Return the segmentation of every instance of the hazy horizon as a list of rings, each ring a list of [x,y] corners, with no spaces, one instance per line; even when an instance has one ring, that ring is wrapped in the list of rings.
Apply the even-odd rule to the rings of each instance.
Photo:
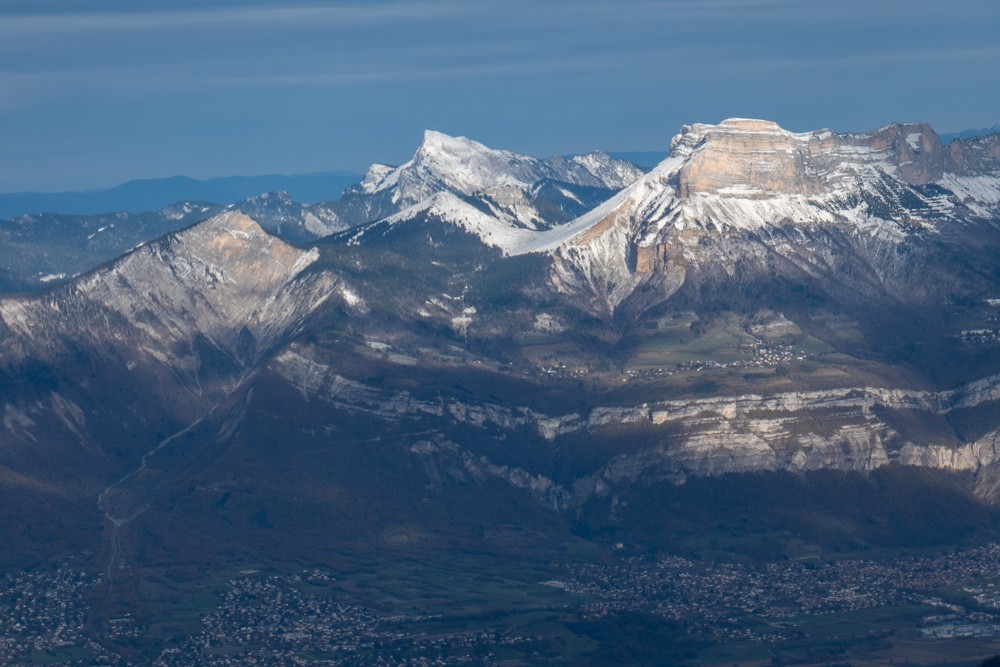
[[[0,77],[0,192],[88,190],[136,179],[182,175],[200,179],[241,174],[294,174],[338,170],[361,172],[372,162],[401,163],[410,157],[425,127],[470,137],[491,146],[539,156],[591,151],[661,151],[682,125],[737,116],[767,118],[797,132],[825,127],[840,131],[870,130],[891,122],[928,121],[941,133],[994,125],[1000,94],[1000,49],[992,44],[1000,7],[984,0],[964,0],[953,3],[848,0],[835,8],[813,0],[686,0],[602,2],[461,2],[446,0],[274,4],[254,1],[201,3],[153,2],[123,12],[114,2],[89,2],[85,10],[66,0],[7,3],[0,11],[0,50],[6,66]]]

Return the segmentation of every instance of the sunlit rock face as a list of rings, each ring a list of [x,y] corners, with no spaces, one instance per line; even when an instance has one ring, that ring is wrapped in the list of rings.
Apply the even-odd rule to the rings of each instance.
[[[361,414],[391,422],[417,417],[441,419],[474,433],[480,430],[533,431],[549,446],[562,447],[589,437],[613,437],[629,428],[659,434],[657,445],[613,456],[579,483],[576,492],[563,487],[557,506],[583,502],[600,486],[610,489],[637,482],[664,480],[680,483],[691,477],[770,471],[842,470],[867,473],[892,464],[940,469],[994,479],[1000,455],[996,430],[970,442],[961,443],[929,433],[916,439],[897,430],[898,421],[926,420],[930,422],[955,410],[973,408],[994,402],[1000,394],[1000,376],[992,376],[945,392],[867,387],[788,392],[770,395],[749,394],[669,400],[630,406],[596,406],[583,413],[545,415],[526,405],[499,405],[489,401],[460,399],[446,395],[418,398],[405,390],[389,391],[345,378],[312,357],[308,348],[297,347],[278,356],[269,367],[301,391],[305,400],[319,400],[345,412]],[[456,452],[463,451],[461,443],[451,445]]]
[[[172,236],[140,248],[111,265],[42,297],[0,301],[0,317],[8,329],[20,335],[16,345],[25,356],[56,348],[61,336],[86,337],[107,348],[121,347],[139,358],[147,355],[170,365],[188,366],[198,362],[191,356],[197,340],[204,340],[223,351],[249,362],[325,300],[334,288],[332,277],[320,275],[300,276],[318,257],[316,250],[300,250],[264,232],[257,223],[241,213],[226,213]]]
[[[89,508],[97,492],[166,435],[205,416],[252,374],[259,363],[303,329],[316,309],[332,299],[347,303],[349,291],[344,282],[330,271],[317,270],[318,251],[298,249],[269,234],[250,218],[238,213],[226,213],[136,249],[117,260],[43,294],[1,299],[0,309],[0,488],[5,478],[16,477],[24,487],[57,489],[53,493],[77,493]]]
[[[948,156],[951,167],[950,171],[963,175],[977,175],[994,174],[1000,172],[1000,134],[992,134],[987,136],[955,141],[948,146]]]
[[[900,272],[897,249],[904,244],[920,245],[921,240],[975,220],[993,220],[1000,212],[999,139],[958,141],[945,148],[932,128],[924,123],[890,125],[865,134],[839,134],[826,129],[795,134],[765,120],[729,119],[715,125],[685,125],[672,142],[669,158],[604,204],[528,247],[547,250],[557,256],[552,278],[558,289],[592,299],[598,312],[615,313],[638,292],[643,292],[641,308],[670,297],[696,273],[715,275],[788,270],[846,275],[873,270],[879,282],[893,289],[892,274]]]
[[[769,121],[744,119],[729,119],[717,125],[687,125],[673,141],[672,154],[686,160],[678,175],[678,195],[683,198],[698,194],[729,195],[739,197],[764,198],[782,194],[816,196],[843,184],[869,166],[877,166],[896,175],[905,183],[919,186],[942,178],[947,155],[937,134],[926,124],[891,125],[869,134],[838,135],[826,130],[803,133],[792,133]]]

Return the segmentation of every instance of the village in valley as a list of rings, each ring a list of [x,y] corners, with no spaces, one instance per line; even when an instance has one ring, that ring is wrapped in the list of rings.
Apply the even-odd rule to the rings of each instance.
[[[650,557],[619,555],[600,563],[570,563],[542,568],[550,577],[501,586],[522,586],[516,593],[528,600],[514,613],[489,610],[489,593],[480,589],[479,611],[471,611],[478,584],[470,583],[470,599],[456,607],[422,593],[398,591],[380,572],[340,575],[325,568],[309,567],[294,572],[249,568],[218,577],[212,591],[178,588],[178,604],[189,603],[187,633],[167,636],[184,626],[179,611],[147,610],[97,618],[104,591],[102,577],[66,564],[0,576],[0,664],[127,665],[148,662],[165,667],[187,665],[351,665],[499,664],[511,658],[541,660],[576,630],[629,614],[660,619],[702,647],[731,644],[756,646],[780,656],[784,645],[830,642],[828,623],[856,620],[852,634],[831,636],[845,651],[854,643],[887,646],[901,636],[913,641],[1000,641],[1000,544],[931,555],[901,555],[886,560],[808,558],[759,563],[709,561],[675,556]],[[379,597],[361,593],[372,585],[381,586]]]

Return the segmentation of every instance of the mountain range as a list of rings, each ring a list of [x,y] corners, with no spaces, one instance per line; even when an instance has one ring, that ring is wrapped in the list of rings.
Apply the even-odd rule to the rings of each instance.
[[[136,214],[157,210],[186,201],[211,202],[221,204],[236,202],[267,192],[281,190],[290,193],[298,202],[313,203],[330,199],[357,180],[360,175],[346,171],[330,171],[296,175],[228,176],[202,180],[181,176],[135,180],[110,188],[76,192],[59,192],[55,193],[25,192],[0,194],[0,220],[27,215],[50,214],[91,215],[121,212]]]
[[[680,129],[665,160],[648,172],[602,153],[542,160],[486,147],[469,139],[428,132],[411,160],[398,167],[375,165],[340,200],[307,206],[275,194],[227,207],[187,206],[149,218],[125,216],[120,258],[94,252],[43,269],[66,276],[39,291],[0,298],[0,480],[5,562],[31,562],[70,549],[91,551],[111,582],[126,585],[132,566],[181,561],[218,562],[246,543],[266,558],[328,558],[331,550],[517,549],[527,541],[556,549],[582,543],[674,552],[699,550],[707,533],[717,548],[787,554],[806,548],[869,549],[887,545],[956,543],[995,534],[1000,500],[1000,135],[955,140],[946,146],[927,124],[895,124],[865,134],[791,133],[766,120],[732,119]],[[107,232],[63,218],[53,229],[53,248]],[[808,499],[792,507],[750,499],[738,491],[761,486]],[[932,502],[938,512],[914,512]]]
[[[941,134],[942,143],[948,144],[957,139],[966,139],[986,136],[1000,132],[1000,123],[987,128],[975,128],[962,130],[955,132]]]
[[[374,164],[362,181],[348,188],[341,199],[304,204],[282,189],[235,200],[222,192],[206,191],[204,200],[181,201],[156,211],[107,213],[94,215],[47,213],[22,215],[0,223],[0,289],[7,291],[30,291],[72,278],[166,233],[176,231],[226,210],[240,210],[250,215],[268,231],[293,243],[307,243],[347,228],[387,217],[438,193],[457,194],[505,219],[511,225],[535,228],[564,222],[602,201],[643,172],[631,163],[612,159],[601,153],[543,160],[490,149],[476,142],[428,131],[412,160],[397,168]],[[465,171],[463,183],[451,179],[462,159],[473,159],[476,174]],[[226,185],[236,180],[244,192],[261,179],[215,179]],[[167,197],[170,202],[181,192],[192,193],[183,187]],[[496,179],[488,188],[483,183]],[[223,205],[211,201],[235,202]]]

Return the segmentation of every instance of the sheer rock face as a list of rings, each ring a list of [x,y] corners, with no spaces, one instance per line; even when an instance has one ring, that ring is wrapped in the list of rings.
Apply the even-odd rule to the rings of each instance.
[[[950,170],[958,174],[968,176],[994,174],[1000,173],[1000,133],[991,135],[954,141],[948,147],[948,155],[951,168]]]
[[[948,159],[948,153],[942,145],[939,135],[926,123],[890,125],[867,135],[847,135],[857,139],[859,146],[870,150],[885,158],[880,158],[882,164],[888,164],[896,168],[899,179],[911,185],[922,185],[938,181],[951,166]]]
[[[698,194],[725,194],[737,189],[751,196],[765,196],[777,192],[806,195],[818,192],[821,185],[805,178],[805,167],[808,156],[808,139],[781,131],[776,124],[764,121],[730,120],[716,126],[697,125],[685,127],[674,140],[672,150],[674,155],[686,159],[678,174],[678,193],[682,198]]]
[[[451,428],[535,431],[542,442],[556,446],[590,437],[620,437],[622,426],[659,435],[660,444],[609,457],[590,474],[558,491],[556,505],[564,509],[583,502],[599,487],[609,490],[640,482],[667,480],[682,484],[689,477],[765,471],[799,472],[826,469],[867,472],[893,464],[932,468],[976,475],[984,498],[1000,497],[995,483],[1000,457],[998,434],[993,431],[974,441],[962,443],[930,433],[915,438],[896,429],[896,418],[904,423],[923,418],[931,422],[955,410],[991,404],[1000,399],[1000,376],[992,376],[944,392],[867,386],[761,395],[750,394],[669,400],[630,406],[596,406],[583,413],[545,415],[529,406],[501,405],[485,400],[439,395],[419,398],[404,390],[389,390],[348,379],[314,358],[309,347],[295,346],[275,359],[268,368],[291,383],[309,401],[319,400],[343,411],[395,423],[401,420],[435,418],[449,422]],[[456,452],[463,446],[452,443]]]
[[[867,166],[875,165],[897,173],[901,181],[913,185],[921,185],[938,180],[943,176],[947,154],[937,134],[926,124],[891,125],[870,134],[838,135],[826,130],[804,133],[791,133],[768,121],[730,118],[716,126],[704,125],[686,126],[672,143],[672,154],[686,160],[679,173],[679,196],[688,197],[699,193],[765,198],[780,194],[816,196],[842,185]]]

